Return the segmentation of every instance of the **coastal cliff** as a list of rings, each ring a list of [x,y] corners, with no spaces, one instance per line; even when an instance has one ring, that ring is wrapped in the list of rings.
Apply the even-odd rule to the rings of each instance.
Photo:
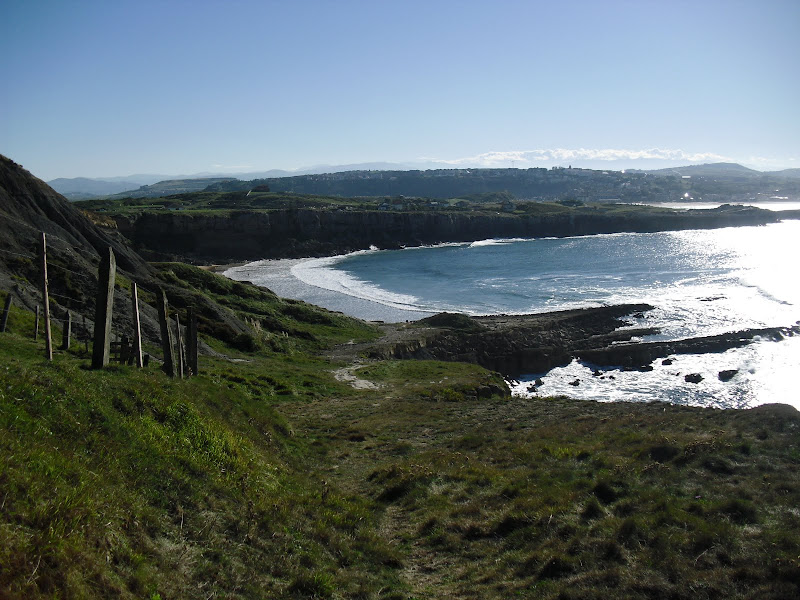
[[[286,258],[340,254],[373,246],[384,249],[450,242],[464,242],[495,238],[565,236],[626,232],[648,232],[766,224],[780,221],[778,213],[747,207],[726,205],[714,210],[677,211],[640,206],[619,207],[589,206],[545,214],[480,213],[435,211],[403,212],[368,210],[344,210],[292,209],[265,211],[237,211],[217,214],[180,212],[144,213],[137,217],[116,217],[119,230],[134,243],[136,248],[150,258],[216,262],[265,258]]]

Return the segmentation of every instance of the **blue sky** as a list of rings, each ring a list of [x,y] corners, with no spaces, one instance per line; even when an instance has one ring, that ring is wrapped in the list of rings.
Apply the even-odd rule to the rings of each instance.
[[[608,168],[630,168],[641,157],[673,164],[730,160],[765,170],[800,166],[800,2],[794,0],[661,2],[616,0],[602,1],[310,1],[72,1],[1,0],[0,11],[0,151],[42,178],[160,173],[236,172],[382,161],[409,163],[433,159],[459,166],[541,166],[608,159]]]

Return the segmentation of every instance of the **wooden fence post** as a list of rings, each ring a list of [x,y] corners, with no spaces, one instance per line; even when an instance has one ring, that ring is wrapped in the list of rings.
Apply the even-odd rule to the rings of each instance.
[[[138,304],[138,292],[137,285],[134,281],[132,284],[132,297],[133,319],[134,330],[133,335],[133,347],[134,361],[137,368],[143,368],[143,363],[141,337],[141,332],[139,311]]]
[[[62,343],[61,349],[65,351],[70,350],[70,344],[72,319],[71,314],[69,310],[67,310],[63,328]]]
[[[83,330],[82,334],[83,336],[83,340],[85,344],[85,351],[88,355],[89,343],[89,338],[90,338],[88,325],[87,320],[84,314],[82,318]]]
[[[2,321],[0,324],[0,332],[6,332],[7,325],[10,309],[12,302],[12,296],[10,291],[7,295],[3,312]]]
[[[53,355],[51,331],[50,315],[47,268],[46,247],[46,235],[43,231],[41,234],[41,258],[42,280],[43,307],[45,326],[46,348],[46,359],[52,361]]]
[[[40,308],[38,304],[36,305],[35,316],[34,337],[34,341],[38,341],[39,330]]]
[[[96,301],[94,341],[92,359],[92,368],[103,368],[109,364],[110,344],[116,265],[115,257],[112,248],[108,246],[108,253],[103,255],[98,270],[98,291]]]
[[[127,365],[131,357],[131,346],[129,338],[125,335],[123,335],[119,343],[119,360],[120,364]]]
[[[198,375],[198,344],[197,321],[197,316],[194,312],[193,308],[189,307],[188,309],[187,318],[188,321],[187,326],[187,360],[191,376],[192,375]]]
[[[174,345],[173,338],[168,318],[168,304],[165,292],[162,288],[157,296],[158,302],[159,319],[161,334],[161,340],[164,357],[163,369],[168,376],[175,377],[175,366]]]
[[[176,319],[177,335],[177,345],[178,375],[180,378],[184,378],[185,368],[185,354],[183,344],[183,339],[180,322],[179,315],[176,311],[175,321]]]

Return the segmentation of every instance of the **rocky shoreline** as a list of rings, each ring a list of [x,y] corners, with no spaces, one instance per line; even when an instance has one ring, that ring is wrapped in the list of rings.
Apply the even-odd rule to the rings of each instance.
[[[384,325],[385,336],[366,350],[367,356],[376,359],[427,359],[475,363],[513,378],[526,373],[544,373],[555,367],[567,365],[574,359],[598,366],[648,370],[654,360],[677,354],[702,353],[716,353],[746,345],[758,339],[780,340],[800,333],[800,325],[743,330],[724,334],[668,341],[646,342],[637,339],[658,332],[656,328],[632,328],[623,318],[631,316],[640,317],[655,307],[645,304],[624,304],[611,306],[560,311],[527,315],[473,317],[444,313],[412,323]]]

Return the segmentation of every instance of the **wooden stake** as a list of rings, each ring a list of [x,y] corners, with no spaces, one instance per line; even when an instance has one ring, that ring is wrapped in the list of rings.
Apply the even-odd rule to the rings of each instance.
[[[72,321],[71,313],[67,310],[66,315],[64,322],[62,340],[62,344],[61,349],[65,351],[69,350],[70,348],[71,329]]]
[[[180,322],[179,315],[176,311],[176,318],[175,316],[177,331],[177,347],[178,369],[178,375],[180,378],[184,378],[185,370],[185,354],[183,344],[183,339]]]
[[[34,342],[38,340],[39,330],[40,308],[40,307],[37,303],[36,307],[35,316],[34,338]]]
[[[46,247],[46,235],[43,231],[41,234],[41,256],[42,286],[43,304],[46,344],[46,356],[47,360],[52,361],[53,355],[51,331],[50,315],[47,268]]]
[[[168,304],[165,292],[164,293],[163,288],[157,296],[158,302],[159,321],[161,333],[161,340],[164,357],[163,369],[168,376],[175,377],[175,367],[174,344],[171,328],[169,327],[168,310]]]
[[[85,345],[85,351],[88,355],[89,347],[89,331],[87,323],[86,317],[84,314],[82,318],[83,328],[83,338]]]
[[[98,270],[98,290],[96,300],[94,342],[92,358],[92,368],[102,368],[108,365],[110,354],[110,346],[116,264],[115,258],[112,248],[108,246],[108,253],[103,255]]]
[[[12,302],[12,296],[10,292],[7,295],[3,312],[2,321],[0,324],[0,332],[6,332],[7,325],[10,309]]]
[[[198,344],[197,321],[197,316],[192,308],[188,308],[187,321],[187,359],[189,370],[191,375],[198,375]]]
[[[140,318],[138,304],[138,292],[137,285],[134,281],[132,284],[132,301],[134,328],[133,337],[133,351],[135,364],[137,368],[143,368],[143,363],[141,337]]]
[[[131,348],[130,341],[127,336],[123,335],[119,344],[119,349],[120,353],[119,358],[119,362],[124,365],[127,365],[131,356]]]

